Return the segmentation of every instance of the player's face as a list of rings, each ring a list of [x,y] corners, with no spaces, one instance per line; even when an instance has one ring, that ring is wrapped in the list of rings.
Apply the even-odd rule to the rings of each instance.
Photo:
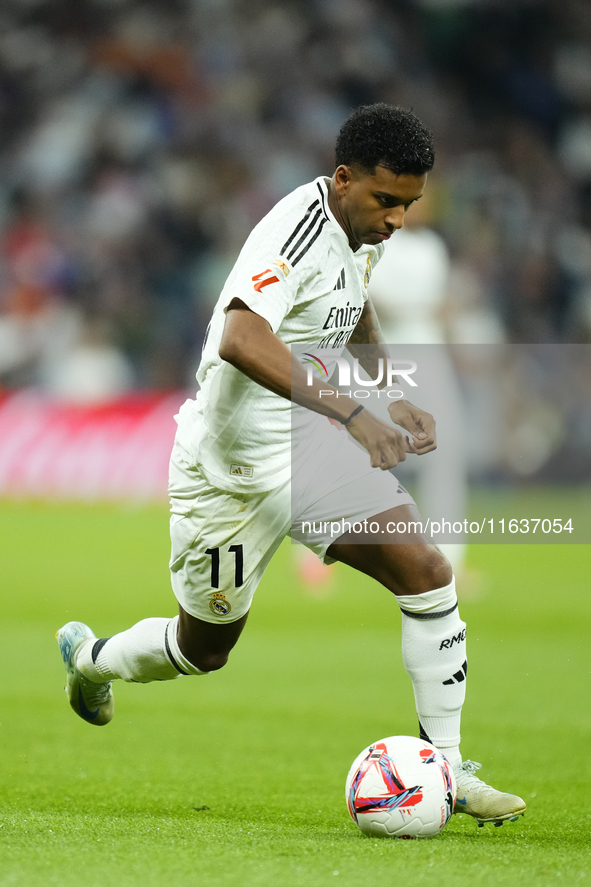
[[[337,168],[333,177],[331,190],[333,198],[331,208],[337,219],[347,234],[352,249],[363,243],[375,245],[385,241],[398,229],[403,226],[405,213],[413,202],[421,197],[427,180],[427,173],[420,176],[408,175],[397,175],[384,167],[377,166],[373,175],[356,168],[343,166]]]

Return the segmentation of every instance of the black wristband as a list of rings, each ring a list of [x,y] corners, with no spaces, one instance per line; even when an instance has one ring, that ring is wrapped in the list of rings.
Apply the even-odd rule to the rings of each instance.
[[[345,426],[347,426],[355,416],[359,414],[364,408],[364,406],[363,405],[359,405],[350,415],[347,419],[343,420],[341,420],[341,424]]]

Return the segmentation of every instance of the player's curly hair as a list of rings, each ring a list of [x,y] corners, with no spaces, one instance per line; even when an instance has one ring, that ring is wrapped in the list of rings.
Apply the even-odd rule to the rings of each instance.
[[[409,109],[384,103],[377,103],[358,107],[342,126],[337,139],[335,151],[337,167],[342,164],[349,166],[357,165],[369,174],[374,174],[376,166],[381,165],[398,175],[422,175],[432,169],[434,162],[434,150],[432,134]]]

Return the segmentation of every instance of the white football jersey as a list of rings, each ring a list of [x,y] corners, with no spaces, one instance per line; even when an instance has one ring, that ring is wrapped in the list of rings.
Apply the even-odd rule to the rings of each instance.
[[[289,477],[291,462],[291,403],[259,385],[218,356],[227,305],[236,297],[268,321],[275,334],[287,344],[307,344],[331,372],[331,357],[340,356],[362,313],[372,268],[383,253],[384,246],[363,245],[356,253],[351,250],[346,234],[328,208],[328,179],[321,177],[284,197],[255,227],[246,242],[228,278],[217,303],[207,333],[197,379],[201,387],[195,400],[188,400],[179,412],[177,439],[211,484],[225,490],[261,492],[284,483]],[[329,420],[310,411],[308,420],[325,425]]]

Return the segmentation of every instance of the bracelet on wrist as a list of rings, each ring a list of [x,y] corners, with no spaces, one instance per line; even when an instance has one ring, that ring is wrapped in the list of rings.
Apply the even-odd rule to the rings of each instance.
[[[364,405],[359,405],[350,415],[347,419],[341,421],[341,425],[347,426],[351,422],[353,418],[357,415],[364,409]]]

